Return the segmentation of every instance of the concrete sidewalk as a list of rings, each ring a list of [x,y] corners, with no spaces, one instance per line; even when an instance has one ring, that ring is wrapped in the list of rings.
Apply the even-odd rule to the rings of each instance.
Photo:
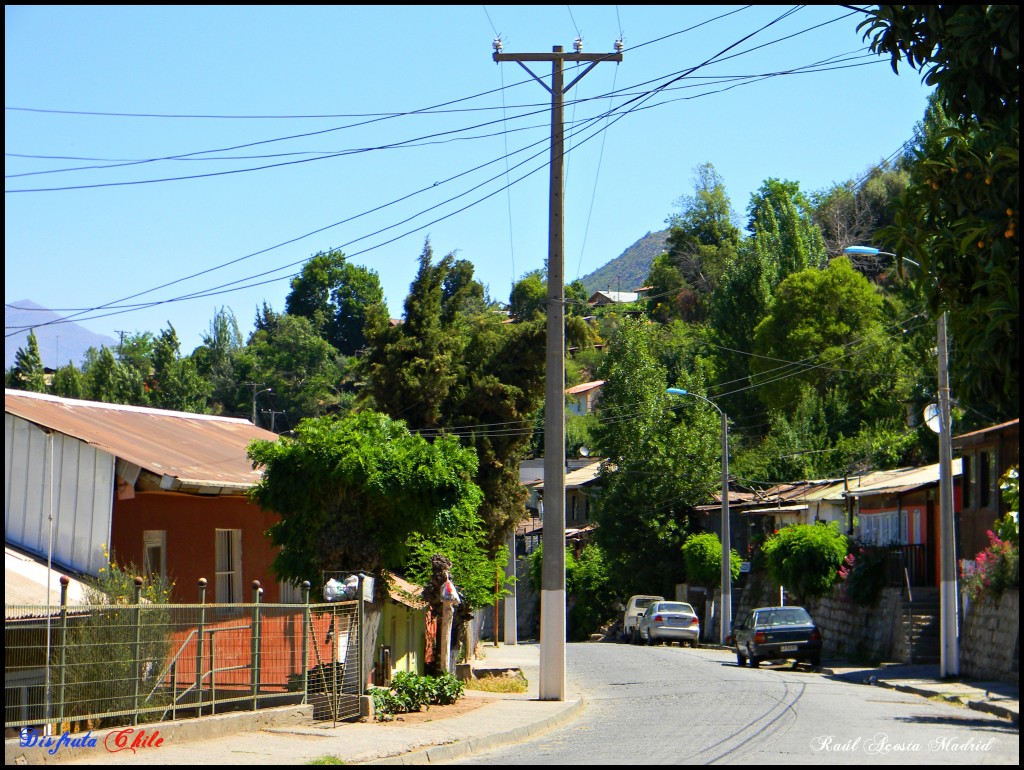
[[[521,669],[529,682],[526,694],[501,694],[467,690],[466,698],[485,698],[490,702],[469,712],[447,718],[411,724],[369,722],[363,723],[321,724],[306,720],[304,724],[229,733],[231,721],[226,718],[222,735],[205,739],[175,742],[171,731],[160,747],[109,754],[102,746],[65,753],[65,757],[47,757],[44,749],[23,749],[29,764],[58,761],[62,764],[161,764],[262,765],[303,764],[326,758],[343,763],[417,764],[458,759],[474,753],[534,737],[575,717],[585,705],[579,693],[568,693],[565,701],[538,701],[539,646],[533,642],[518,645],[482,646],[483,659],[474,662],[473,669]]]
[[[846,662],[825,660],[821,669],[821,673],[842,681],[887,688],[931,698],[936,698],[974,710],[993,714],[1019,724],[1019,685],[996,681],[980,681],[962,678],[942,679],[939,664],[883,664],[877,667],[859,667]]]

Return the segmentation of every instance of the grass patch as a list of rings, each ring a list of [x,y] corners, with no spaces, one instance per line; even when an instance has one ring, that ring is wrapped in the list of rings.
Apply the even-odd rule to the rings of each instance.
[[[311,760],[306,764],[313,765],[342,765],[347,764],[345,761],[335,756],[327,755],[316,759]]]
[[[465,681],[466,689],[496,693],[525,693],[528,688],[528,682],[521,673],[514,676],[487,676],[470,679]]]

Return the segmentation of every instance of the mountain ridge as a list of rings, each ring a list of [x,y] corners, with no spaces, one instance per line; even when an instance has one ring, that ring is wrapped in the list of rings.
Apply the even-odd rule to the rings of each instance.
[[[9,329],[34,326],[43,366],[54,369],[64,366],[70,361],[80,366],[85,352],[91,347],[116,347],[117,342],[114,338],[93,332],[75,323],[43,324],[60,319],[60,315],[26,299],[5,304],[5,327]],[[5,338],[5,371],[14,365],[18,349],[27,347],[28,331],[24,330]]]
[[[649,232],[603,266],[580,279],[589,295],[601,290],[622,291],[632,291],[643,286],[650,272],[650,268],[654,258],[667,250],[667,238],[670,231],[666,229],[655,232]]]

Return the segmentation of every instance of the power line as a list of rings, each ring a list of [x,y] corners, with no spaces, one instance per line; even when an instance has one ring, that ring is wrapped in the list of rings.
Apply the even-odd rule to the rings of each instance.
[[[265,253],[265,252],[275,248],[279,248],[280,246],[288,244],[305,237],[309,237],[310,235],[315,234],[331,227],[338,226],[336,225],[340,224],[350,220],[356,217],[352,217],[348,219],[341,222],[330,225],[324,228],[321,228],[317,230],[294,239],[290,239],[290,240],[276,246],[270,247],[267,249],[262,250],[253,254],[247,255],[236,260],[232,260],[232,261],[220,266],[216,268],[212,268],[209,270],[203,271],[187,278],[180,279],[177,281],[172,282],[168,284],[164,284],[156,289],[149,290],[146,292],[142,292],[142,294],[149,293],[152,291],[158,290],[160,288],[164,288],[175,283],[185,280],[189,278],[196,277],[212,270],[218,269],[225,266],[229,265],[256,255],[256,254]],[[621,110],[621,107],[610,110],[606,111],[603,115],[596,116],[595,118],[588,119],[588,121],[584,121],[584,127],[586,127],[586,124],[601,119],[606,119],[606,125],[611,114],[612,114],[617,110]],[[141,294],[137,294],[130,297],[128,297],[121,300],[117,300],[106,305],[88,309],[81,312],[91,312],[113,306],[120,302],[126,301],[127,299],[131,299],[137,296],[141,296]],[[213,293],[220,293],[215,291],[223,287],[215,287],[214,290],[208,290],[204,293],[193,293],[177,299],[187,299],[194,298],[200,296],[209,296]],[[431,207],[431,209],[427,209],[423,212],[407,219],[393,226],[394,227],[409,221],[416,216],[418,216],[423,213],[444,204],[444,203],[451,202],[455,198],[451,198],[444,202],[443,202],[437,206]],[[664,84],[658,88],[653,90],[646,93],[646,98],[648,98],[659,91],[666,90],[669,84]],[[164,300],[159,302],[153,303],[147,303],[137,307],[150,307],[157,304],[163,304],[169,301],[176,301],[172,299],[173,300]],[[678,81],[682,77],[692,73],[698,67],[694,67],[684,73],[684,75],[676,78],[669,83]],[[422,189],[399,200],[403,200],[409,197],[414,194],[417,194],[431,188],[422,188]],[[241,279],[242,281],[247,280],[251,280],[253,278],[260,277],[261,275],[265,275],[268,273],[263,273],[256,276],[251,276],[246,279]],[[639,108],[639,103],[625,113],[623,114],[627,114],[630,112],[634,111]],[[286,266],[275,269],[278,271],[293,266],[291,265],[286,265]],[[371,233],[370,236],[364,236],[363,240],[364,239],[373,235],[378,234],[383,231],[378,231],[375,233]],[[528,176],[528,174],[516,180],[517,182],[522,180],[526,176]],[[510,185],[516,183],[514,182],[507,184],[505,189],[507,189]],[[616,116],[616,120],[624,115],[620,114],[620,115]],[[379,207],[376,209],[370,210],[373,211],[378,210],[384,207]],[[415,229],[404,234],[410,234],[411,232],[415,232]],[[482,185],[478,185],[478,186],[471,189],[477,189]],[[456,178],[462,175],[455,175],[457,176],[449,179],[452,179]],[[789,14],[785,14],[779,19],[783,18]],[[482,200],[490,196],[485,196],[485,198],[482,198],[477,201]],[[459,212],[454,212],[451,214],[447,216],[453,215]],[[378,246],[372,248],[377,248],[383,244],[378,244]],[[606,129],[602,129],[602,132],[607,129],[607,124],[605,128]],[[242,282],[240,281],[235,281],[236,284]],[[735,47],[738,43],[729,47]],[[534,169],[534,171],[529,173],[533,173],[538,169]],[[592,134],[588,139],[593,137]],[[493,181],[493,177],[492,179],[487,181]],[[361,214],[355,216],[363,216]],[[61,319],[63,320],[69,320],[71,319]],[[441,220],[434,220],[435,222]],[[426,225],[433,224],[433,222]],[[387,205],[393,205],[391,204],[384,204]],[[463,208],[458,211],[464,210]],[[240,287],[243,288],[249,288],[247,287]],[[482,168],[482,166],[476,168]],[[464,173],[470,173],[469,171]],[[364,212],[365,214],[370,212]],[[356,240],[362,240],[361,238]],[[296,262],[291,264],[297,264]],[[131,309],[137,309],[136,307]],[[26,326],[21,328],[27,328]],[[703,65],[697,65],[700,66],[705,66]],[[635,99],[631,101],[636,101]],[[483,165],[488,165],[487,163]],[[456,197],[461,197],[460,195]],[[384,229],[389,229],[388,227]],[[399,237],[404,237],[403,235]],[[393,241],[388,241],[389,243]],[[274,280],[279,280],[278,278]],[[258,283],[254,285],[259,285]],[[762,29],[767,28],[763,27]],[[751,36],[747,36],[748,38]],[[520,150],[516,152],[520,152]]]

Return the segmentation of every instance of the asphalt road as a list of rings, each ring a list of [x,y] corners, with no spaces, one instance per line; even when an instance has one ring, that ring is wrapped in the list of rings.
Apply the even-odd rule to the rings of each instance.
[[[569,680],[583,693],[588,705],[577,720],[536,740],[473,756],[460,764],[597,764],[620,765],[655,764],[1019,764],[1019,729],[1006,720],[910,694],[833,680],[804,666],[796,668],[765,665],[758,669],[738,667],[735,655],[723,650],[600,644],[575,644],[568,647]]]

